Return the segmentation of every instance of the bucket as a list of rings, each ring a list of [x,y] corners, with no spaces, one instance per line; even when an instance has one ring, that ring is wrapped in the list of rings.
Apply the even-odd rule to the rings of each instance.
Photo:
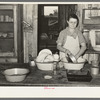
[[[99,67],[91,67],[91,74],[94,75],[98,75],[99,73]]]

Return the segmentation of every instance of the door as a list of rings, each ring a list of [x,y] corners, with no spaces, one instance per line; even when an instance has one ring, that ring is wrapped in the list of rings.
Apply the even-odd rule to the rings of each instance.
[[[64,29],[67,25],[66,21],[67,22],[68,15],[71,13],[76,13],[76,5],[68,4],[70,5],[39,5],[38,8],[38,52],[42,49],[46,48],[50,49],[53,53],[58,52],[57,48],[55,47],[57,46],[56,41],[59,35],[60,31]]]

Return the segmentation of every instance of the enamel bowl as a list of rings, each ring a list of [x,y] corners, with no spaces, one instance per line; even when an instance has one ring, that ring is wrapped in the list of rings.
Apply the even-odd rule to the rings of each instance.
[[[3,75],[5,75],[6,80],[10,82],[20,82],[24,80],[29,72],[29,69],[25,68],[10,68],[12,69],[7,69],[3,71]]]
[[[39,70],[46,71],[52,71],[53,69],[54,63],[52,62],[36,62],[37,67]]]
[[[68,70],[80,70],[84,67],[84,63],[86,62],[74,63],[63,62],[64,68]]]

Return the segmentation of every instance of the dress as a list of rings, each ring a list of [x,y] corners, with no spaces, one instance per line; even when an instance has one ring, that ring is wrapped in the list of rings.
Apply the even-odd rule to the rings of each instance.
[[[58,38],[57,43],[58,44],[63,46],[63,48],[67,49],[74,55],[75,55],[79,52],[80,48],[80,44],[84,42],[85,44],[85,40],[81,32],[76,28],[74,34],[71,34],[68,27],[67,28],[60,32],[60,34]],[[67,62],[67,60],[65,56],[65,53],[64,53],[60,51],[59,53],[60,55],[60,59],[63,61]],[[64,65],[59,66],[61,67]]]

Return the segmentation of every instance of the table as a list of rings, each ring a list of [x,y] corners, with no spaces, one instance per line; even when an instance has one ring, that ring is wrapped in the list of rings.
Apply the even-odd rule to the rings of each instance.
[[[66,87],[64,86],[71,87],[81,87],[79,86],[85,87],[89,86],[90,87],[100,86],[100,74],[96,75],[98,76],[93,76],[93,78],[91,82],[70,82],[67,80],[65,68],[64,70],[63,68],[58,71],[58,73],[59,71],[61,75],[53,75],[55,74],[51,71],[44,71],[38,70],[36,66],[34,67],[30,67],[29,64],[21,64],[15,63],[17,64],[0,64],[0,70],[2,71],[8,68],[17,67],[22,67],[29,68],[30,72],[24,81],[20,82],[10,82],[6,81],[5,76],[4,78],[4,74],[3,76],[1,72],[0,75],[0,86],[36,86],[34,87],[40,86],[44,86],[42,87],[47,86],[57,86]],[[44,79],[45,74],[46,75],[51,75],[52,77],[52,78],[48,80],[46,79]],[[91,66],[92,65],[86,64],[85,68],[84,66],[85,70],[89,70]],[[62,75],[63,77],[63,78],[61,77]]]

